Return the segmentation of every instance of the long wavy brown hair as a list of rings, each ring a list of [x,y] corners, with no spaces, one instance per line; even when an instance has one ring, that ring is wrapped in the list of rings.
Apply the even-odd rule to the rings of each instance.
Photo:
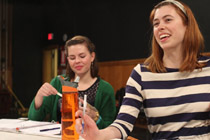
[[[87,48],[90,54],[93,52],[95,52],[95,46],[88,37],[79,35],[78,35],[66,41],[65,46],[65,53],[67,58],[68,54],[68,48],[72,46],[73,45],[81,44],[85,44],[85,45]],[[93,78],[98,76],[98,65],[96,55],[95,58],[92,63],[91,66],[90,70],[91,72],[91,77]],[[71,68],[67,60],[66,74],[71,80],[75,78],[75,74]]]
[[[163,1],[159,3],[158,3],[151,12],[150,15],[150,22],[152,26],[153,24],[153,20],[157,9],[163,6],[170,5],[174,7],[176,11],[181,17],[183,22],[186,27],[186,31],[184,36],[183,45],[183,49],[182,54],[184,59],[183,60],[181,65],[179,69],[180,73],[185,71],[190,72],[197,68],[202,68],[205,64],[198,63],[198,58],[203,50],[204,50],[204,39],[196,20],[191,10],[187,5],[182,2],[178,1],[184,6],[184,10],[187,11],[185,15],[182,10],[172,3],[172,2]],[[155,72],[166,72],[166,69],[163,64],[163,57],[164,53],[162,48],[159,45],[154,36],[154,34],[152,34],[152,38],[151,42],[152,50],[151,55],[145,60],[145,64],[150,71]]]

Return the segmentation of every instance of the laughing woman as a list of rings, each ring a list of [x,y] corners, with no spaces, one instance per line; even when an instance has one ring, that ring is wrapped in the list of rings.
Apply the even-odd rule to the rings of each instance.
[[[152,140],[173,140],[177,139],[192,140],[210,140],[210,115],[209,111],[210,99],[210,58],[202,56],[201,52],[204,46],[204,40],[197,23],[192,12],[188,6],[182,2],[177,0],[166,0],[157,4],[152,11],[150,15],[150,20],[153,27],[152,52],[151,56],[147,59],[144,64],[138,64],[133,70],[127,82],[126,93],[116,120],[107,128],[102,130],[98,130],[93,121],[87,115],[83,116],[81,111],[77,111],[77,116],[81,116],[84,120],[85,124],[85,132],[81,135],[81,118],[78,118],[76,127],[79,134],[87,140],[109,140],[115,138],[127,139],[126,138],[132,130],[136,119],[137,118],[141,107],[143,107],[148,121],[148,128],[152,136]]]

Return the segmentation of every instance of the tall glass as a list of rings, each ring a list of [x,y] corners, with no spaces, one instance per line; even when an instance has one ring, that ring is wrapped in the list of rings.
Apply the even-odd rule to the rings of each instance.
[[[79,138],[79,136],[77,132],[76,133],[75,125],[76,121],[75,123],[76,118],[75,117],[75,113],[78,109],[78,90],[75,88],[74,87],[62,86],[63,93],[62,94],[62,106],[61,110],[62,114],[61,118],[62,130],[62,140],[78,140]]]

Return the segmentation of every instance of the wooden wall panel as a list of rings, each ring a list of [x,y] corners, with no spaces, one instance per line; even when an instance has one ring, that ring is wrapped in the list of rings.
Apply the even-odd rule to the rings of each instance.
[[[115,92],[115,94],[117,90],[123,87],[125,87],[127,81],[130,75],[132,70],[138,63],[141,63],[145,60],[143,59],[136,59],[132,60],[122,60],[118,61],[100,62],[99,65],[99,73],[100,77],[107,81],[108,82],[113,86]]]

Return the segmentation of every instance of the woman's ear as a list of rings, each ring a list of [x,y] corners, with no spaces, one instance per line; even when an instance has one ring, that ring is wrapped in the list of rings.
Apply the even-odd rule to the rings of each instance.
[[[95,57],[95,52],[92,52],[91,55],[92,58],[91,59],[92,63],[94,61]]]

